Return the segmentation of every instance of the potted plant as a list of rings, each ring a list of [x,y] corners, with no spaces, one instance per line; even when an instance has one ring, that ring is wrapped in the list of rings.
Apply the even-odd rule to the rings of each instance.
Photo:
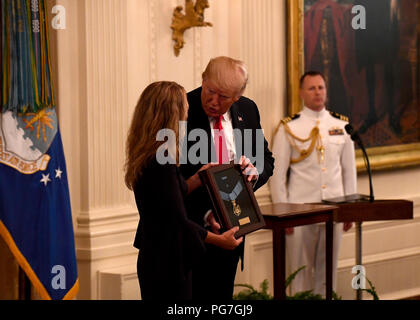
[[[246,288],[233,296],[233,300],[273,300],[274,298],[268,291],[268,281],[266,278],[260,285],[260,292],[252,286],[248,284],[235,284],[236,287],[243,287]],[[286,300],[323,300],[322,295],[313,293],[313,290],[298,292],[291,296],[286,295]],[[298,273],[306,267],[302,266],[294,272],[288,276],[285,282],[286,289],[290,285],[295,278]],[[361,289],[372,295],[374,300],[380,300],[377,294],[375,288],[370,280],[366,278],[369,284],[370,288],[368,289]],[[333,290],[332,296],[333,300],[342,300],[341,296],[338,296]]]

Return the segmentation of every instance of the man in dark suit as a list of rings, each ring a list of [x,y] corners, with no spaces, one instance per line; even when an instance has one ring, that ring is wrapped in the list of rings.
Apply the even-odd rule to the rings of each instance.
[[[262,132],[258,108],[252,100],[242,96],[247,84],[248,76],[247,70],[243,62],[226,57],[217,57],[210,61],[203,75],[202,87],[196,89],[188,93],[189,111],[187,125],[187,135],[189,141],[191,131],[198,129],[206,133],[208,143],[205,149],[194,155],[202,161],[192,161],[191,147],[197,142],[187,141],[188,163],[181,166],[181,171],[186,179],[198,171],[203,164],[213,162],[225,163],[234,160],[241,165],[243,172],[248,175],[248,181],[252,182],[254,191],[264,185],[273,173],[274,165],[274,159]],[[242,244],[233,251],[224,250],[208,244],[205,257],[200,265],[193,269],[193,299],[201,300],[232,299],[235,275],[239,258],[243,259],[244,245]],[[211,211],[211,203],[205,188],[201,187],[190,194],[187,200],[187,208],[190,219],[215,231],[222,231]],[[219,131],[223,133],[223,139],[219,140],[215,138]]]
[[[360,5],[364,7],[366,11],[366,29],[355,31],[355,37],[356,55],[359,71],[365,69],[368,92],[369,109],[367,117],[359,129],[359,133],[364,133],[378,122],[380,118],[388,114],[390,126],[398,136],[401,132],[400,113],[397,109],[398,105],[396,98],[396,89],[399,85],[396,67],[396,63],[398,56],[400,42],[399,33],[399,11],[400,5],[399,0],[383,0],[379,1],[365,0],[356,0],[354,5]],[[384,84],[386,103],[379,108],[376,97],[377,88],[377,78],[381,77],[377,70],[376,65],[383,65],[383,73],[382,80]],[[377,112],[377,109],[382,109],[382,112]]]

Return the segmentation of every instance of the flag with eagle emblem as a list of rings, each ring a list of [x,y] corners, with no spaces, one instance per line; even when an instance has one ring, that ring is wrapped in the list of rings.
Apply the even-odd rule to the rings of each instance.
[[[78,291],[78,279],[70,201],[65,160],[55,106],[52,82],[46,5],[44,0],[2,0],[0,8],[1,23],[0,44],[1,73],[0,122],[0,233],[18,262],[35,288],[43,299],[72,299]]]

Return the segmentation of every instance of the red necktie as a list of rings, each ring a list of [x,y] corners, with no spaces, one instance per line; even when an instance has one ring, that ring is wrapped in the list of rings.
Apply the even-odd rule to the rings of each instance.
[[[217,155],[218,163],[221,164],[225,164],[229,163],[229,157],[223,128],[222,123],[223,116],[221,114],[216,120],[214,127],[214,142]]]

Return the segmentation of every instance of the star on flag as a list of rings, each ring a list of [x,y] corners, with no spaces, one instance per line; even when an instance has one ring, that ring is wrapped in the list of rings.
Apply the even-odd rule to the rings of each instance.
[[[46,187],[49,181],[51,183],[50,174],[44,175],[43,173],[42,175],[42,179],[40,181],[42,184],[43,182]],[[59,168],[55,170],[56,176],[55,174],[55,178],[60,179],[62,178],[62,175],[63,171]]]
[[[62,176],[63,171],[59,170],[61,169],[59,168],[55,170],[56,174],[55,178],[57,178],[61,179],[61,174]]]
[[[42,180],[41,178],[40,182],[44,183],[45,186],[47,186],[48,182],[49,182],[51,181],[49,177],[49,174],[46,175],[42,174]]]

